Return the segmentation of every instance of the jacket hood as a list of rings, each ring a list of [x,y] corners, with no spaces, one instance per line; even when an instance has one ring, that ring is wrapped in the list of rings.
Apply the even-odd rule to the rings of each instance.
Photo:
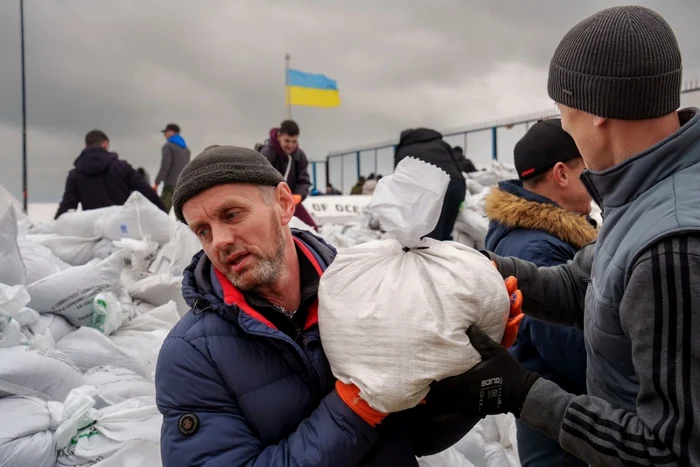
[[[269,138],[267,142],[266,140],[266,145],[271,147],[274,151],[277,156],[282,158],[286,158],[286,154],[284,152],[278,139],[277,134],[280,129],[276,127],[269,130]]]
[[[83,150],[79,157],[75,160],[74,165],[77,171],[85,174],[92,175],[104,172],[113,161],[117,159],[117,155],[106,150],[100,147],[91,147]]]
[[[544,231],[579,249],[591,242],[597,237],[597,229],[586,215],[580,214],[565,210],[549,199],[526,190],[518,179],[499,183],[487,196],[485,202],[485,211],[491,223],[488,234],[490,244],[496,244],[513,229],[539,230]]]
[[[419,128],[417,129],[411,129],[405,130],[401,133],[399,145],[403,145],[421,143],[427,142],[435,140],[442,139],[442,134],[434,130],[425,128]]]
[[[176,145],[182,148],[187,148],[186,142],[182,136],[178,134],[175,134],[170,137],[167,141]]]

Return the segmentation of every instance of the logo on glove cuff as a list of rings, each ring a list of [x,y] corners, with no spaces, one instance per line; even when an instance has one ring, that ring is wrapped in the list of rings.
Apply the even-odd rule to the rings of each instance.
[[[502,384],[502,380],[503,381],[501,377],[494,377],[496,378],[491,378],[482,380],[481,382],[481,386],[482,388],[487,386],[498,385]]]

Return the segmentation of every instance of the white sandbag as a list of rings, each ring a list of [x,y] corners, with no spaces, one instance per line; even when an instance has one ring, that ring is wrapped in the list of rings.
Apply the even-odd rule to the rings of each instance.
[[[147,376],[152,380],[160,349],[170,330],[163,329],[144,332],[145,331],[120,330],[110,336],[110,340],[121,349],[126,349],[131,353],[138,356],[139,360],[145,367]]]
[[[83,376],[81,371],[62,354],[56,351],[43,351],[23,346],[0,349],[0,398],[8,395],[31,396],[50,401],[63,401],[71,390],[81,385]]]
[[[21,327],[17,321],[12,318],[5,316],[0,316],[0,349],[22,345],[26,345],[28,341],[26,337],[22,332]]]
[[[12,206],[0,211],[0,266],[0,284],[13,285],[24,285],[26,282],[26,269],[19,249],[18,242],[17,216],[14,207]]]
[[[117,345],[108,337],[96,330],[88,327],[82,327],[57,342],[56,349],[64,354],[66,358],[84,372],[98,366],[108,365],[127,368],[147,378],[150,373],[148,367],[149,361],[143,359],[135,350]]]
[[[91,466],[94,467],[162,467],[159,444],[151,441],[137,439],[128,441],[122,445],[122,447],[116,451],[107,458]]]
[[[193,232],[184,224],[178,223],[172,233],[169,241],[163,245],[155,259],[151,264],[149,268],[149,272],[155,275],[168,273],[177,276],[182,276],[184,269],[192,262],[192,257],[202,249],[201,244]]]
[[[140,375],[128,369],[111,366],[103,366],[95,367],[87,371],[84,376],[84,384],[97,388],[97,396],[107,405],[114,405],[135,397],[150,396],[155,396],[155,387],[154,383]]]
[[[11,441],[4,445],[0,446],[0,462],[2,467],[55,467],[57,460],[57,454],[54,437],[52,431],[43,431],[21,438]]]
[[[88,238],[67,236],[56,234],[37,234],[26,236],[29,240],[46,247],[57,257],[63,261],[73,266],[78,266],[83,265],[94,259],[104,259],[118,250],[111,240],[95,237]]]
[[[69,269],[71,266],[58,258],[46,247],[37,244],[25,238],[19,237],[18,243],[22,257],[26,270],[26,283],[28,286],[47,277]]]
[[[159,247],[158,243],[150,240],[150,236],[147,235],[144,240],[137,240],[129,238],[125,238],[113,242],[117,248],[124,251],[126,258],[126,266],[124,272],[128,274],[126,283],[130,283],[142,279],[148,275],[148,269],[150,265],[154,260]],[[123,273],[122,278],[125,278]]]
[[[94,310],[93,301],[96,295],[101,292],[113,292],[118,295],[121,286],[120,281],[121,272],[124,266],[124,260],[120,251],[105,259],[92,262],[82,266],[74,267],[50,276],[28,286],[28,291],[31,297],[30,307],[42,313],[54,313],[63,316],[74,326],[83,326],[92,324]]]
[[[487,258],[477,251],[453,242],[442,242],[423,237],[433,230],[438,219],[450,176],[436,167],[412,158],[405,158],[397,167],[395,172],[378,183],[372,199],[372,209],[380,217],[383,229],[395,236],[397,240],[384,240],[365,243],[341,251],[322,276],[319,286],[319,325],[325,353],[337,379],[358,386],[362,399],[381,412],[396,412],[414,407],[428,394],[430,383],[468,371],[480,361],[480,355],[470,344],[466,331],[474,323],[497,342],[502,338],[509,312],[509,298],[503,279]]]
[[[56,402],[51,403],[35,397],[11,396],[0,399],[0,414],[2,414],[3,422],[0,426],[0,447],[13,440],[26,437],[37,433],[43,431],[56,428],[58,424],[54,417],[56,416],[55,409],[63,404]],[[52,406],[53,412],[49,409],[49,404],[55,404]],[[5,459],[0,454],[0,460]]]
[[[140,240],[148,236],[159,244],[163,244],[167,242],[176,225],[176,221],[152,203],[139,192],[134,191],[118,212],[113,213],[106,217],[102,234],[106,238],[113,240],[119,240],[125,237]]]
[[[64,236],[89,238],[91,239],[103,237],[104,225],[108,216],[116,214],[122,209],[122,206],[110,206],[102,208],[82,211],[70,211],[63,214],[56,220],[56,232]]]
[[[137,282],[128,285],[128,293],[134,299],[140,300],[155,306],[161,306],[166,304],[170,301],[174,301],[177,305],[180,316],[184,316],[190,309],[182,296],[182,276],[173,276],[169,274],[161,274],[148,277]]]
[[[94,408],[97,392],[94,387],[84,386],[72,392],[66,399],[62,418],[63,422],[55,432],[56,443],[59,450],[58,466],[75,466],[102,460],[111,456],[125,446],[129,441],[142,440],[152,443],[159,443],[162,418],[156,407],[154,398],[149,396],[130,399],[121,403],[98,410]]]
[[[11,286],[0,283],[0,317],[4,316],[14,318],[23,326],[30,324],[38,319],[36,312],[26,307],[30,301],[30,297],[25,287],[19,285]]]
[[[65,318],[59,315],[49,314],[40,315],[40,316],[38,321],[29,325],[29,330],[35,335],[42,335],[49,332],[55,342],[58,342],[67,335],[75,331],[77,328],[69,323]]]
[[[457,451],[451,448],[434,455],[418,458],[418,463],[419,467],[483,467],[473,464]]]
[[[146,312],[138,315],[120,328],[118,332],[133,331],[146,332],[160,330],[169,331],[180,319],[176,303],[171,301],[166,304]]]

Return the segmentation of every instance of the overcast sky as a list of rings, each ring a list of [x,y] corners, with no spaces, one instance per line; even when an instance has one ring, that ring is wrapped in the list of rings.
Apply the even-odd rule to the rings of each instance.
[[[442,129],[554,108],[546,93],[547,64],[559,40],[572,25],[601,8],[629,2],[606,1],[516,0],[68,0],[25,0],[29,189],[30,202],[58,201],[66,175],[82,148],[84,133],[97,127],[111,138],[112,149],[135,166],[144,166],[155,176],[163,140],[160,131],[170,120],[179,124],[194,155],[209,144],[253,145],[264,140],[270,128],[284,119],[284,54],[290,52],[294,69],[325,74],[338,81],[343,106],[335,109],[293,108],[293,117],[301,126],[301,145],[311,159],[323,160],[328,151],[395,138],[402,129],[418,125]],[[21,190],[21,105],[19,19],[18,1],[0,1],[0,152],[2,160],[0,183],[19,197]],[[698,0],[640,1],[660,12],[674,28],[683,52],[686,79],[700,78],[700,42],[697,38]],[[469,140],[468,154],[480,164],[487,164],[490,154],[488,133]],[[499,137],[501,159],[509,160],[509,150],[525,129],[516,129]],[[684,98],[684,105],[700,105],[699,94]]]

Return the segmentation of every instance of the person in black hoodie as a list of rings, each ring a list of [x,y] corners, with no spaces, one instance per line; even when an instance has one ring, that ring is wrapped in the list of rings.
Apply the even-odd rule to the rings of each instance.
[[[440,217],[434,231],[425,236],[439,240],[452,240],[452,232],[461,204],[465,200],[466,190],[466,183],[460,167],[449,144],[444,141],[441,133],[431,129],[420,128],[406,130],[401,133],[400,140],[395,152],[395,166],[406,157],[412,157],[434,165],[446,172],[451,178],[445,196]]]
[[[468,173],[477,172],[476,168],[472,161],[465,156],[463,149],[459,146],[454,146],[456,147],[452,148],[454,156],[460,168],[463,173]]]
[[[69,210],[77,208],[79,204],[86,210],[124,204],[132,192],[138,191],[165,212],[165,207],[154,189],[148,185],[132,166],[125,161],[119,160],[116,153],[109,152],[109,140],[104,132],[97,130],[92,130],[85,137],[86,147],[74,163],[75,168],[70,171],[67,178],[64,195],[55,216],[56,219]]]

